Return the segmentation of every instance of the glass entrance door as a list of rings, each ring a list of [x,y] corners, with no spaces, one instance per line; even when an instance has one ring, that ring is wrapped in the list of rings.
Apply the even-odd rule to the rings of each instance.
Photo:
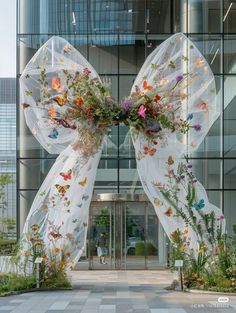
[[[166,266],[167,261],[166,254],[167,250],[166,241],[166,237],[152,206],[148,201],[98,201],[91,203],[90,212],[90,216],[88,232],[87,253],[87,258],[89,263],[88,268],[93,269],[154,269],[162,266]]]

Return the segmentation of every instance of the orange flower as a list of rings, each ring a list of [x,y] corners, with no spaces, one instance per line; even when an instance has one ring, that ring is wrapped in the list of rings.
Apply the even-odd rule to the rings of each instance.
[[[51,118],[56,118],[57,116],[57,111],[55,107],[51,105],[49,105],[48,108],[48,117]]]
[[[66,262],[62,261],[61,260],[60,265],[62,268],[65,267],[65,263]]]
[[[143,89],[146,90],[151,90],[154,88],[152,86],[148,85],[146,80],[144,80],[143,83]]]
[[[54,254],[58,254],[60,251],[61,250],[57,247],[54,247],[52,250],[52,251]]]
[[[200,58],[196,58],[194,62],[193,61],[193,65],[197,68],[201,68],[204,64],[204,61]]]
[[[78,107],[80,107],[84,102],[83,98],[80,96],[79,97],[78,95],[77,100],[76,102]]]
[[[154,98],[154,102],[158,102],[161,98],[161,96],[157,94],[155,94]]]

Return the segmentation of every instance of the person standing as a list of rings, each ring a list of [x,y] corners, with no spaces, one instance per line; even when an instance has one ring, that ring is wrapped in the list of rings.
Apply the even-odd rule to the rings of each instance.
[[[106,234],[102,232],[100,235],[100,236],[97,241],[96,245],[97,249],[97,254],[100,259],[100,264],[107,264],[105,259],[106,257],[107,252],[106,245]]]

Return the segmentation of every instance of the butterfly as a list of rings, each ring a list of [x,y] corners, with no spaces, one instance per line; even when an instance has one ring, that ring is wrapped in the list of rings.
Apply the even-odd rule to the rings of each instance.
[[[193,207],[197,210],[199,210],[205,207],[204,199],[202,199],[200,200],[193,205]]]
[[[55,186],[60,194],[63,196],[64,196],[66,192],[70,187],[70,185],[62,185],[56,184]]]
[[[89,196],[84,194],[82,197],[82,201],[83,200],[87,201],[89,197]]]
[[[53,118],[54,122],[55,120],[57,124],[60,125],[61,125],[65,128],[67,128],[76,129],[76,125],[72,124],[74,125],[71,125],[64,119]]]
[[[51,88],[55,90],[60,93],[64,89],[64,85],[61,84],[60,79],[61,78],[56,77],[52,77]]]
[[[208,105],[204,102],[203,101],[201,102],[197,105],[202,111],[207,113],[208,111]]]
[[[54,97],[53,98],[54,102],[55,100],[59,106],[64,106],[67,100],[67,94],[63,94],[65,95],[58,95]]]
[[[78,204],[77,207],[81,208],[82,207],[82,203],[80,204]]]
[[[83,180],[79,181],[79,186],[80,184],[83,188],[86,184],[87,182],[87,178],[86,176]]]
[[[25,109],[29,107],[30,107],[30,105],[24,102],[24,103],[21,104],[23,108],[24,109]]]
[[[71,52],[72,48],[70,44],[66,44],[63,48],[63,52],[66,54],[69,54]]]
[[[57,129],[54,128],[49,134],[48,137],[52,139],[57,139],[57,138],[59,134],[57,130]]]
[[[75,219],[71,221],[73,222],[71,223],[76,223],[78,220],[79,219]]]
[[[144,80],[143,83],[143,89],[146,90],[152,90],[153,88],[150,84],[149,86],[146,80]]]
[[[171,155],[168,157],[167,164],[169,165],[173,165],[174,163],[173,157]]]
[[[173,211],[171,207],[167,208],[167,209],[164,213],[165,215],[169,217],[173,215]]]
[[[193,114],[191,112],[189,115],[188,113],[187,120],[192,120],[193,118]]]
[[[154,204],[158,206],[162,206],[163,204],[163,203],[160,199],[156,198],[154,200]]]
[[[64,179],[66,181],[71,179],[72,178],[71,173],[72,175],[72,170],[71,169],[67,172],[61,172],[60,174]]]
[[[157,149],[155,148],[150,148],[146,146],[144,148],[144,154],[147,155],[152,156],[156,153]]]
[[[87,227],[87,223],[84,222],[83,225],[85,227]]]
[[[74,228],[74,231],[79,232],[80,230],[80,226],[78,226]]]

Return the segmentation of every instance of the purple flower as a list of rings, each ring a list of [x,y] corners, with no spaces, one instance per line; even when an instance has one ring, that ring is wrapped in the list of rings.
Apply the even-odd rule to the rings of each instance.
[[[125,111],[129,111],[131,107],[132,107],[134,103],[132,99],[126,99],[122,102],[121,106],[122,104],[122,106]]]
[[[193,165],[189,164],[186,166],[190,169],[193,167],[191,166]]]
[[[183,76],[181,75],[179,75],[176,77],[176,81],[179,82],[183,79]]]
[[[200,124],[197,124],[192,126],[195,130],[196,131],[200,131],[202,127]]]

